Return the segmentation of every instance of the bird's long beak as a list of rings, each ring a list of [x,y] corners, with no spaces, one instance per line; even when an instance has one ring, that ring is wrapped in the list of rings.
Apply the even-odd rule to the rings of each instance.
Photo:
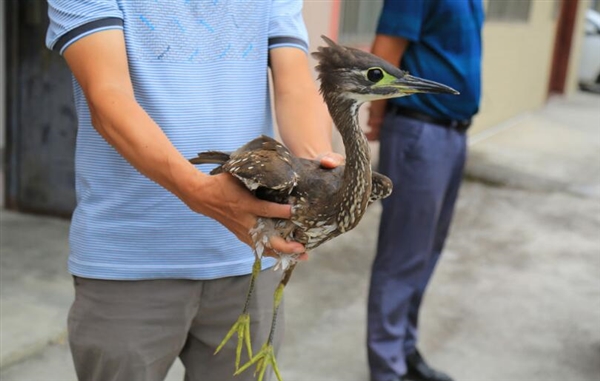
[[[449,94],[458,95],[459,92],[448,86],[432,81],[412,76],[407,74],[389,84],[406,94],[419,93],[432,93]]]

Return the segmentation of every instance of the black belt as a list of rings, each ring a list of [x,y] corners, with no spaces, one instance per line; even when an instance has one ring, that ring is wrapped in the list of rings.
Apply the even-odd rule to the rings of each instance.
[[[432,117],[431,116],[416,110],[401,106],[399,106],[388,103],[388,111],[398,115],[418,120],[427,123],[439,125],[448,128],[453,129],[457,131],[462,132],[466,131],[470,126],[472,122],[471,119],[463,120],[440,119]]]

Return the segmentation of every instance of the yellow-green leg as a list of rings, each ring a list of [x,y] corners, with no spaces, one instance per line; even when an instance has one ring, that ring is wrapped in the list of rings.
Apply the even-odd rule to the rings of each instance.
[[[227,334],[215,351],[214,354],[216,354],[220,351],[233,335],[233,334],[237,332],[238,340],[236,350],[235,369],[239,369],[242,347],[244,343],[248,352],[248,356],[251,360],[253,357],[250,334],[250,317],[248,310],[256,279],[261,270],[261,259],[257,256],[254,263],[249,287],[244,307],[242,313]]]
[[[278,381],[282,381],[282,379],[276,361],[274,349],[272,344],[274,337],[278,312],[283,296],[284,289],[287,284],[296,265],[296,263],[292,263],[284,273],[283,277],[276,289],[274,295],[274,308],[270,333],[267,341],[256,356],[250,358],[252,359],[236,371],[235,375],[239,374],[254,364],[256,364],[255,374],[259,374],[257,381],[262,381],[267,368],[270,364],[274,371]]]

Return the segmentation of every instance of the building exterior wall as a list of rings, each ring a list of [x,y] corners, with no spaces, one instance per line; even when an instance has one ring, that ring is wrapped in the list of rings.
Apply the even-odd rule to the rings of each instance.
[[[532,1],[531,15],[528,23],[520,23],[489,21],[484,28],[483,86],[481,112],[475,119],[472,134],[481,131],[527,111],[536,109],[544,105],[547,99],[558,18],[557,5],[554,1]],[[582,28],[585,11],[589,6],[589,0],[579,0],[577,21],[574,30],[565,89],[567,97],[577,90],[577,72],[582,36]]]
[[[540,1],[533,1],[529,22],[514,22],[486,21],[483,33],[483,82],[481,111],[476,118],[472,131],[475,132],[499,123],[509,118],[529,110],[535,109],[543,105],[547,98],[556,27],[556,18],[554,12],[554,2]]]
[[[309,34],[310,46],[310,52],[315,51],[318,46],[322,45],[321,35],[325,35],[331,38],[337,38],[337,20],[339,9],[339,0],[309,1],[304,0],[303,14]]]

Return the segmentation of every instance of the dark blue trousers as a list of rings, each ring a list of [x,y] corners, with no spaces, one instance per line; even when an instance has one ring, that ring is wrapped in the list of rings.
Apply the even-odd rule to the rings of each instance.
[[[383,206],[376,257],[373,263],[368,304],[368,357],[372,381],[394,380],[406,373],[405,356],[416,348],[419,307],[425,290],[441,253],[449,228],[462,177],[466,155],[466,134],[455,130],[388,113],[382,126],[380,138],[380,164],[379,171],[392,179],[394,186],[393,194],[383,201]]]

